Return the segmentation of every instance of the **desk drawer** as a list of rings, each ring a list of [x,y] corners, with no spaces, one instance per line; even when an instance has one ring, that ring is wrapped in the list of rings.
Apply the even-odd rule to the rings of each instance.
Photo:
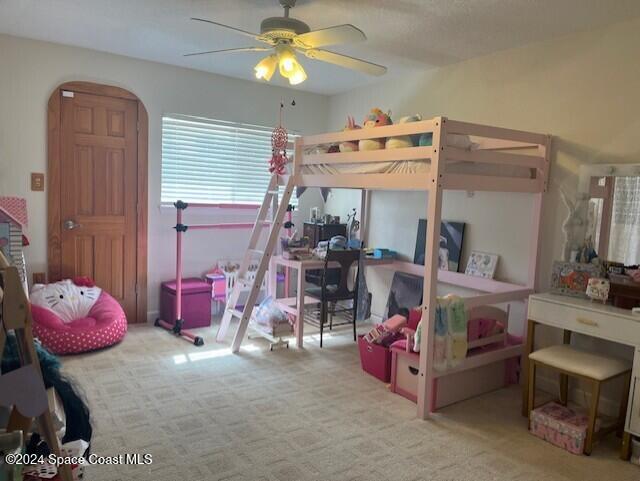
[[[528,315],[529,319],[548,325],[628,345],[640,345],[640,323],[623,317],[604,313],[571,307],[566,305],[542,301],[532,298],[529,303]]]

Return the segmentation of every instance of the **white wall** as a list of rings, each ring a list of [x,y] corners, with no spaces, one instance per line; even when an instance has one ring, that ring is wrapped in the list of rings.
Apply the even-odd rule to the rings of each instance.
[[[277,121],[280,98],[296,100],[297,106],[286,112],[285,125],[303,133],[316,133],[324,130],[327,123],[328,102],[326,97],[155,63],[83,49],[0,35],[0,194],[27,197],[30,220],[29,233],[31,244],[25,251],[31,272],[46,272],[46,193],[29,191],[30,172],[46,172],[46,110],[49,97],[56,87],[66,81],[83,80],[123,87],[136,94],[146,106],[149,116],[149,308],[151,317],[157,309],[160,280],[175,278],[175,237],[171,228],[175,223],[175,211],[170,208],[160,208],[161,120],[162,113],[179,113],[263,125],[272,125]],[[249,231],[225,231],[195,232],[187,236],[185,254],[185,275],[199,275],[220,258],[237,258],[246,246]],[[306,217],[309,205],[322,204],[316,191],[308,191],[300,212]],[[187,218],[192,222],[224,220],[218,213],[204,217],[187,211]]]

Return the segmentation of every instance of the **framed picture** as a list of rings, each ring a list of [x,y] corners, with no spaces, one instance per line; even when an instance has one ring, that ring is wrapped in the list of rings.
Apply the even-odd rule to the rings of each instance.
[[[460,263],[465,224],[461,222],[441,221],[438,268],[442,270],[448,270],[458,272]],[[415,251],[414,256],[414,263],[424,265],[424,261],[426,241],[426,231],[427,223],[426,219],[419,219]]]
[[[496,254],[487,253],[476,251],[472,251],[468,259],[467,265],[464,274],[489,279],[493,279],[495,274],[499,256]]]
[[[552,271],[551,288],[551,292],[576,297],[582,297],[586,298],[586,291],[588,284],[590,278],[595,278],[600,277],[601,273],[600,268],[594,264],[559,261],[554,261]]]

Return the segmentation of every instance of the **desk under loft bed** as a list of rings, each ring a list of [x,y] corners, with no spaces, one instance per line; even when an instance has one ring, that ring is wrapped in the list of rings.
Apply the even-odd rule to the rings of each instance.
[[[295,151],[289,175],[273,176],[257,219],[244,260],[246,264],[258,255],[261,260],[254,284],[260,285],[275,249],[286,207],[295,187],[349,188],[362,190],[361,231],[365,240],[368,228],[366,219],[376,213],[367,211],[367,193],[373,190],[423,190],[428,192],[425,266],[394,261],[385,267],[424,276],[423,308],[424,334],[421,340],[418,399],[418,417],[427,418],[434,407],[433,389],[429,389],[436,378],[511,357],[522,351],[522,346],[506,346],[483,355],[470,357],[450,372],[436,372],[433,365],[435,311],[438,282],[474,290],[474,295],[465,298],[465,308],[526,300],[535,290],[539,248],[543,195],[547,191],[551,136],[535,133],[451,120],[443,116],[422,121],[381,127],[298,137],[295,143]],[[533,211],[528,255],[529,265],[527,281],[524,286],[468,276],[457,272],[437,271],[443,190],[514,192],[532,194]],[[366,151],[325,153],[319,147],[344,142],[420,134],[432,133],[432,146]],[[233,293],[218,332],[218,340],[223,340],[233,315],[240,319],[232,346],[233,352],[237,352],[245,335],[255,300],[249,298],[242,312],[236,310]],[[272,214],[272,228],[264,251],[256,250],[261,228],[270,210]],[[460,136],[469,139],[468,147],[460,147]],[[285,186],[279,205],[278,186]],[[501,219],[495,219],[496,228],[501,225]],[[255,287],[250,293],[257,295]]]

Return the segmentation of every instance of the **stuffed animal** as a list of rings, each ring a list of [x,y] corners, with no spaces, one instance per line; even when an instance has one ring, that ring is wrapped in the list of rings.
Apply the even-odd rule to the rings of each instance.
[[[420,136],[418,133],[417,135],[409,136],[410,135],[392,137],[386,140],[386,149],[403,148],[412,147],[418,144]],[[419,114],[403,117],[396,123],[400,124],[421,121],[423,117]]]
[[[377,127],[391,125],[392,121],[390,116],[390,112],[386,113],[375,107],[367,116],[363,124],[364,129]],[[386,138],[377,138],[375,139],[364,139],[359,141],[359,151],[377,150],[384,149]]]
[[[346,141],[348,142],[343,142],[339,144],[339,148],[340,152],[351,152],[359,150],[358,141]],[[361,126],[357,125],[353,117],[349,115],[347,119],[347,124],[342,131],[349,131],[359,129],[361,129]]]
[[[71,279],[61,281],[45,285],[41,284],[35,284],[32,289],[30,300],[32,304],[48,309],[56,314],[64,323],[69,323],[77,319],[86,317],[97,300],[101,293],[101,289],[94,286],[90,286],[91,282],[83,281],[76,285]]]
[[[418,145],[422,147],[427,146],[431,146],[433,142],[433,133],[431,132],[427,132],[429,133],[424,133],[420,136],[419,140]]]

